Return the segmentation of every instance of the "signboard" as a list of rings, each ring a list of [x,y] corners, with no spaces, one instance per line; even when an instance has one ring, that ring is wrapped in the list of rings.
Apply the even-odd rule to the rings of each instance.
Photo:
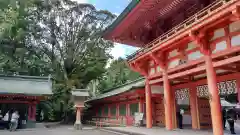
[[[135,112],[134,116],[135,120],[135,121],[139,121],[143,120],[143,116],[144,114],[143,113]]]

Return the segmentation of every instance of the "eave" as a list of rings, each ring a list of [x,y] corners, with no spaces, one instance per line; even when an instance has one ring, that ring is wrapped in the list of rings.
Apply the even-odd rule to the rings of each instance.
[[[109,37],[116,27],[120,25],[121,22],[122,24],[122,22],[129,14],[136,6],[141,1],[139,0],[132,0],[130,3],[124,10],[116,19],[111,25],[107,27],[103,33],[103,38],[108,39],[106,40],[111,40],[111,37]]]

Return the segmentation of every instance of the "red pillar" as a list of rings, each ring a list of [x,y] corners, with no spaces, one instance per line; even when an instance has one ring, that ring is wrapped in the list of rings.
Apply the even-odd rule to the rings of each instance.
[[[138,109],[139,107],[139,112],[142,113],[143,113],[143,102],[141,98],[138,105],[139,105]]]
[[[31,104],[28,104],[28,120],[31,120],[32,111],[32,107]]]
[[[111,108],[108,104],[108,117],[111,117]]]
[[[210,100],[211,114],[212,121],[213,133],[215,135],[223,135],[223,130],[222,117],[221,108],[220,99],[217,86],[216,73],[213,66],[212,59],[210,55],[205,55],[206,66],[207,78],[209,93]]]
[[[197,94],[196,87],[191,87],[189,92],[190,102],[191,113],[192,121],[192,129],[199,129],[198,124],[197,109]]]
[[[127,116],[131,115],[129,113],[130,108],[129,107],[129,103],[127,103],[126,106],[126,116]]]
[[[34,121],[36,121],[36,104],[33,104],[32,107],[32,118],[30,118]]]
[[[119,104],[117,104],[116,107],[116,116],[118,119],[119,115]]]
[[[168,78],[167,71],[168,70],[163,70],[163,77],[164,93],[164,97],[165,113],[165,120],[166,128],[167,130],[171,130],[173,129],[173,125],[172,121],[173,111],[172,107],[173,103],[173,98],[171,92],[170,86],[170,82]]]
[[[146,125],[147,123],[146,127],[148,128],[152,128],[152,109],[151,94],[151,88],[148,80],[146,79],[145,89],[146,103]]]

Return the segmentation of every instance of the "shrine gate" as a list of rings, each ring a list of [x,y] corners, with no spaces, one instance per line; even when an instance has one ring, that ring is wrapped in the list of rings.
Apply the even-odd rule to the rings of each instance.
[[[240,0],[147,0],[133,0],[129,5],[109,27],[104,33],[103,37],[108,40],[141,48],[138,51],[128,57],[128,62],[131,69],[142,74],[146,78],[145,85],[146,115],[146,124],[147,128],[151,128],[153,124],[153,114],[152,110],[153,106],[153,102],[151,86],[156,85],[163,87],[165,119],[165,127],[169,130],[176,128],[176,120],[175,115],[178,108],[175,97],[182,99],[181,93],[188,93],[190,109],[188,113],[191,114],[192,129],[207,128],[212,126],[214,135],[223,135],[223,130],[220,98],[221,94],[235,93],[239,90],[240,44]],[[211,123],[206,122],[211,118]],[[174,91],[181,91],[176,93]],[[202,114],[201,112],[207,112]]]

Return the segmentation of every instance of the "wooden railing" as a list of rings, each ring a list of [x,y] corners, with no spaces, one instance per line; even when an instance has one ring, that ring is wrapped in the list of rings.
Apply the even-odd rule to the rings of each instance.
[[[220,8],[224,5],[229,4],[238,0],[216,0],[216,1],[204,8],[198,12],[181,23],[159,37],[151,42],[144,46],[144,48],[140,49],[134,53],[128,56],[127,57],[128,61],[130,61],[136,58],[136,56],[147,52],[153,48],[154,47],[158,45],[160,45],[164,42],[165,42],[171,38],[177,35],[183,31],[185,31],[185,29],[190,27],[194,25],[203,19],[207,17],[214,11],[215,11]]]

